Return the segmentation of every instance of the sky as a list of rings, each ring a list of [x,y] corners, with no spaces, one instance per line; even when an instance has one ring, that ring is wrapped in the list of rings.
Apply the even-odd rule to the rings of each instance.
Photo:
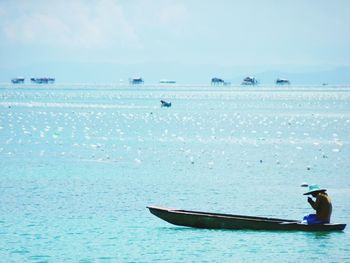
[[[115,81],[135,76],[140,76],[153,81],[166,78],[198,81],[215,75],[231,79],[245,75],[266,72],[287,72],[291,74],[330,71],[350,67],[350,1],[346,0],[219,0],[215,1],[203,0],[126,0],[122,1],[112,0],[0,0],[0,82],[16,76],[51,76],[64,81]]]

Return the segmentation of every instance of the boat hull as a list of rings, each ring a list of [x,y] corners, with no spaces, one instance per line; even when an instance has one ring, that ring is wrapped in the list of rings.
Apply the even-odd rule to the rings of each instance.
[[[174,225],[198,228],[212,229],[251,230],[264,230],[297,231],[340,231],[345,228],[346,224],[326,224],[312,225],[304,224],[297,220],[291,220],[272,218],[245,216],[202,212],[191,211],[171,209],[156,207],[152,206],[148,206],[148,208],[152,214]]]

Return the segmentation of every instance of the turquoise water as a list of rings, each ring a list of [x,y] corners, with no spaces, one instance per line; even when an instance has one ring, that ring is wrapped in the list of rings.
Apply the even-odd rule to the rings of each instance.
[[[350,227],[343,232],[327,233],[204,230],[173,226],[151,215],[145,206],[154,205],[184,209],[297,219],[312,211],[302,194],[306,189],[299,187],[302,182],[315,183],[327,188],[333,200],[333,222],[350,223],[349,205],[350,201],[350,87],[291,87],[278,89],[274,87],[254,88],[190,86],[151,86],[135,87],[80,85],[21,86],[17,87],[2,85],[0,91],[0,262],[150,262],[159,261],[182,262],[304,262],[350,262]],[[172,108],[160,108],[160,99],[172,101]]]

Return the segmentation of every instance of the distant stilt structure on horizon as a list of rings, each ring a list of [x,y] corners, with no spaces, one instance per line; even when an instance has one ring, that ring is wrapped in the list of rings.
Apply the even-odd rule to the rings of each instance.
[[[215,77],[211,79],[211,85],[225,85],[225,81],[224,80],[220,78]]]
[[[284,79],[278,78],[278,80],[277,78],[275,82],[276,84],[277,85],[290,85],[290,81],[288,79]]]
[[[31,82],[38,84],[53,84],[55,82],[55,78],[45,77],[41,77],[43,78],[31,78]]]
[[[11,79],[11,82],[14,84],[23,84],[25,80],[26,79],[22,77],[19,77]]]
[[[135,77],[137,78],[133,78],[129,79],[129,83],[132,85],[137,85],[144,84],[144,80],[140,77]]]
[[[249,77],[249,76],[245,78],[244,78],[243,82],[240,84],[245,85],[251,85],[253,86],[258,84],[258,81],[253,77]]]

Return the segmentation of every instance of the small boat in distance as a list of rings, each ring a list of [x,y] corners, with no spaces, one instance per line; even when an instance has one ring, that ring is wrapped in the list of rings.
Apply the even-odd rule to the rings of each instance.
[[[159,81],[159,83],[164,84],[176,84],[176,81],[175,80],[171,80],[163,79]]]
[[[225,214],[193,211],[181,210],[157,207],[155,206],[148,206],[148,208],[152,214],[174,225],[198,228],[213,229],[250,230],[265,230],[288,231],[326,231],[324,232],[333,231],[341,231],[345,229],[346,224],[319,224],[311,225],[303,223],[298,220],[292,220],[262,217],[249,216]]]
[[[253,77],[249,77],[249,76],[245,78],[244,77],[242,84],[243,85],[251,85],[253,86],[258,84],[258,81]]]
[[[161,103],[161,107],[171,107],[171,102],[167,102],[167,101],[162,100],[160,101]]]
[[[277,85],[290,85],[290,81],[288,79],[284,79],[278,78],[278,80],[277,78],[275,82],[276,84]]]
[[[25,80],[26,79],[22,77],[19,77],[11,79],[11,82],[14,84],[23,84]]]

